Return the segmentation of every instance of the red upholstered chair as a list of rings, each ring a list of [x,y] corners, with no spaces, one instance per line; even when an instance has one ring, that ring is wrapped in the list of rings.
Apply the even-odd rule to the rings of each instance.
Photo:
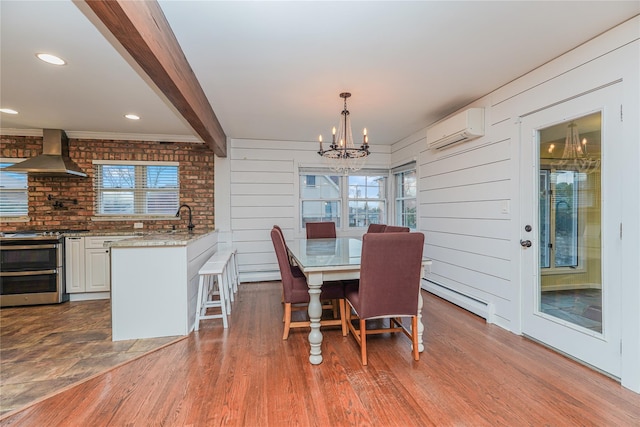
[[[367,365],[367,335],[394,332],[402,332],[412,340],[414,360],[419,360],[418,339],[418,319],[417,315],[424,237],[423,233],[368,233],[363,235],[360,277],[358,286],[353,285],[345,287],[345,296],[348,302],[346,315],[347,325],[361,348],[362,365]],[[366,320],[389,318],[389,328],[373,329],[366,330]],[[399,317],[411,317],[411,332],[403,327]],[[352,308],[358,318],[357,327],[352,323]]]
[[[287,257],[292,268],[292,272],[295,276],[300,277],[304,277],[304,274],[294,262],[292,258],[290,256],[287,250]],[[275,230],[279,233],[282,239],[285,244],[285,249],[287,249],[287,248],[286,241],[284,237],[284,234],[282,230],[278,225],[274,225],[273,228]]]
[[[307,239],[330,238],[336,238],[336,228],[334,222],[309,222],[305,224]]]
[[[410,232],[410,228],[409,227],[395,226],[386,226],[385,230],[383,231],[386,233],[405,232]]]
[[[298,268],[290,265],[285,242],[280,232],[274,228],[271,232],[271,237],[276,255],[283,285],[284,319],[284,324],[283,340],[287,339],[289,334],[290,328],[309,327],[310,321],[301,321],[291,322],[292,305],[308,305],[309,299],[308,286],[304,275],[300,276],[294,274],[294,269]],[[342,326],[344,335],[346,330],[344,291],[344,285],[340,282],[331,282],[323,285],[320,300],[329,300],[338,299],[340,307],[339,314],[340,319],[335,319],[321,320],[321,326],[338,325]]]
[[[384,232],[387,226],[384,224],[370,224],[367,230],[367,233],[380,233]]]

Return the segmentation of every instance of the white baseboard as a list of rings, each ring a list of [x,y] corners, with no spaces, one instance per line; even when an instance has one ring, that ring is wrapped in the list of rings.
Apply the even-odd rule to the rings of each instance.
[[[69,301],[84,301],[97,300],[110,299],[110,292],[93,292],[91,293],[75,293],[69,294]]]
[[[475,297],[467,295],[440,284],[424,279],[422,281],[422,289],[423,289],[483,318],[489,323],[494,323],[494,311],[493,304],[479,299]]]

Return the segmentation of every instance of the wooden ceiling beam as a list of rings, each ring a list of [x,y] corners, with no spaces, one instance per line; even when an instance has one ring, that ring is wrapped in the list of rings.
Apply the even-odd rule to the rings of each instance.
[[[155,0],[138,1],[122,0],[85,0],[85,2],[97,17],[113,35],[195,131],[211,148],[218,157],[227,157],[226,136],[215,114],[181,48],[160,6]]]

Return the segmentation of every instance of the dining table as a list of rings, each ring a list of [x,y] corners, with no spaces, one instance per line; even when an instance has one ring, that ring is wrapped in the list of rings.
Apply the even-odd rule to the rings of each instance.
[[[359,279],[362,245],[362,239],[351,237],[338,237],[336,238],[308,239],[294,239],[288,247],[288,251],[293,261],[305,275],[309,289],[310,301],[308,307],[308,313],[311,330],[309,334],[310,352],[309,360],[312,365],[322,364],[322,346],[323,337],[320,327],[320,321],[322,314],[320,295],[323,283],[329,281]],[[418,296],[418,340],[420,353],[424,350],[423,339],[424,326],[422,322],[422,315],[423,299],[419,291]],[[424,277],[424,267],[431,264],[431,260],[423,258],[421,276]]]

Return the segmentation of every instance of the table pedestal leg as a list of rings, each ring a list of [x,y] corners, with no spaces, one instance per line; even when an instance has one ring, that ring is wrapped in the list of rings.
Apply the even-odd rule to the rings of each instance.
[[[423,336],[424,330],[424,326],[422,321],[422,317],[423,299],[421,292],[419,292],[418,303],[418,348],[419,352],[424,352]]]
[[[310,354],[309,359],[310,363],[316,365],[322,363],[321,345],[323,338],[320,328],[320,321],[322,314],[322,308],[320,300],[320,297],[322,281],[319,283],[313,284],[310,276],[308,279],[310,300],[308,307],[308,312],[311,330],[309,334],[310,350]]]

